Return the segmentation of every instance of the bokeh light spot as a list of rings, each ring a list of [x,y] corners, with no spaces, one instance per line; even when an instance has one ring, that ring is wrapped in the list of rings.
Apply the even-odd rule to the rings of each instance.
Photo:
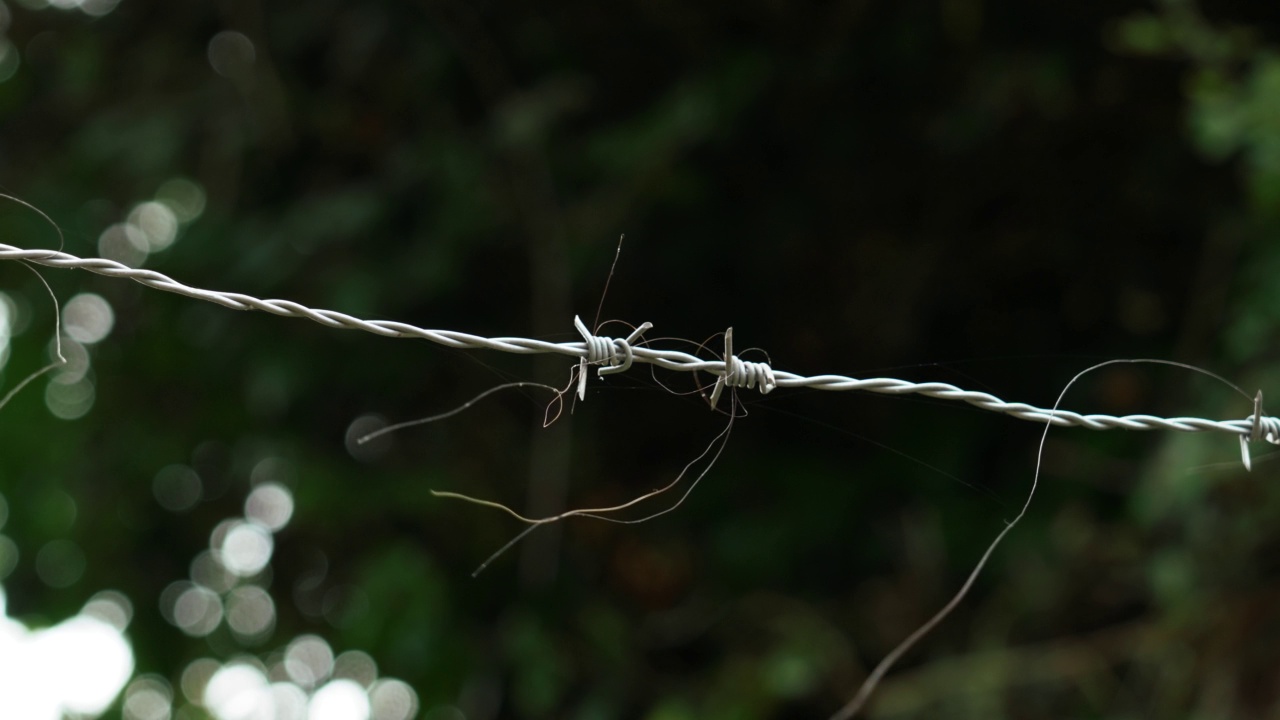
[[[261,571],[270,560],[274,546],[270,532],[259,524],[253,522],[235,521],[226,531],[218,549],[220,559],[229,571],[242,577],[251,576]]]
[[[210,548],[216,552],[219,552],[228,532],[238,524],[244,521],[236,518],[231,518],[219,522],[210,533]]]
[[[187,582],[172,583],[161,595],[161,605],[162,611],[168,620],[184,632],[194,637],[200,637],[210,634],[220,623],[223,616],[223,608],[220,596],[207,588]]]
[[[151,253],[166,250],[176,239],[178,230],[178,218],[168,205],[157,201],[149,201],[138,204],[129,214],[127,219],[129,224],[140,229]]]
[[[74,525],[78,514],[78,506],[76,500],[69,494],[63,490],[51,488],[35,498],[35,503],[31,508],[39,514],[41,524],[46,531],[54,535],[69,535]]]
[[[125,698],[122,709],[125,720],[171,720],[173,693],[167,681],[156,675],[145,675],[137,678],[129,684],[125,691]]]
[[[308,698],[305,692],[295,684],[288,682],[278,682],[271,685],[271,692],[275,710],[275,716],[273,720],[307,720],[308,704]]]
[[[21,5],[33,10],[39,10],[50,7],[65,11],[79,10],[85,14],[94,17],[100,17],[109,13],[116,8],[120,0],[18,0]]]
[[[37,574],[44,583],[53,588],[66,588],[78,581],[84,573],[86,562],[85,555],[79,546],[71,540],[59,539],[45,544],[36,554],[35,565]]]
[[[0,36],[0,83],[7,81],[16,73],[20,65],[20,55],[16,46],[6,37]]]
[[[357,441],[366,435],[386,427],[387,423],[385,419],[376,415],[363,415],[352,421],[347,430],[345,438],[345,444],[352,457],[362,462],[372,462],[384,456],[393,447],[393,439],[391,434],[381,435],[362,444]]]
[[[361,650],[351,650],[342,653],[334,660],[333,677],[350,679],[367,688],[371,687],[377,679],[377,665],[371,656]]]
[[[293,463],[281,457],[275,456],[268,456],[255,463],[250,473],[250,483],[255,486],[271,482],[288,486],[293,482],[295,475]]]
[[[32,314],[30,304],[26,297],[22,294],[11,295],[0,291],[0,303],[5,304],[8,314],[8,329],[11,336],[17,336],[22,334],[32,325]]]
[[[48,355],[51,361],[57,359],[59,349],[65,362],[58,367],[53,377],[61,384],[73,384],[87,377],[91,365],[87,349],[82,345],[68,337],[64,336],[61,343],[50,341],[48,349]]]
[[[122,632],[126,629],[131,621],[133,613],[133,606],[128,597],[117,591],[107,590],[96,593],[85,605],[81,612],[83,616],[96,618]]]
[[[270,531],[279,531],[287,524],[292,515],[294,506],[291,492],[281,484],[272,482],[257,486],[250,493],[245,502],[245,514],[247,518],[258,523]]]
[[[370,712],[369,698],[362,687],[353,681],[344,679],[337,679],[328,683],[315,692],[310,701],[308,709],[308,720],[369,720]]]
[[[257,586],[249,585],[236,588],[229,593],[226,600],[227,606],[227,622],[233,633],[242,643],[248,644],[260,642],[269,636],[275,624],[276,612],[274,602],[269,594]]]
[[[151,250],[145,234],[141,229],[130,223],[117,223],[107,227],[100,235],[98,241],[98,252],[101,257],[115,261],[130,267],[141,267],[145,262]]]
[[[9,359],[11,352],[10,340],[17,313],[16,305],[10,296],[0,291],[0,370],[6,365]]]
[[[81,11],[90,16],[95,17],[100,17],[110,13],[119,4],[120,0],[80,0],[79,4]]]
[[[256,58],[256,52],[252,41],[242,33],[230,30],[217,33],[208,43],[208,57],[211,67],[221,76],[234,80],[245,80],[250,78]]]
[[[311,688],[317,686],[330,676],[333,669],[334,655],[329,645],[320,637],[313,635],[305,635],[295,638],[288,646],[285,653],[285,669],[290,679],[304,688]]]
[[[51,414],[60,419],[67,420],[79,419],[88,413],[92,407],[96,397],[94,384],[86,378],[64,383],[65,375],[55,375],[46,386],[45,403]]]
[[[155,200],[167,205],[179,222],[190,223],[196,219],[203,213],[206,203],[206,196],[202,186],[186,178],[174,178],[161,185],[156,194]]]
[[[418,699],[416,693],[407,683],[393,678],[378,680],[369,691],[373,720],[408,720],[416,715],[418,708]]]
[[[53,692],[61,697],[61,705],[69,712],[95,716],[103,712],[119,692],[133,671],[133,655],[128,644],[116,629],[94,618],[77,616],[37,634],[37,640],[29,650],[28,661],[59,688]]]
[[[225,568],[214,552],[206,550],[201,552],[193,559],[190,569],[191,579],[197,584],[208,588],[219,593],[225,593],[235,586],[238,581],[237,577]]]
[[[207,658],[200,658],[188,664],[182,673],[180,680],[180,686],[185,697],[192,703],[199,705],[204,704],[204,691],[211,678],[221,667],[217,661]]]
[[[212,675],[203,693],[204,706],[219,720],[272,720],[273,712],[272,695],[266,677],[260,669],[252,665],[236,662],[221,668]]]
[[[91,617],[77,616],[49,628],[34,631],[6,617],[4,592],[0,587],[0,718],[28,720],[63,720],[66,716],[95,717],[103,712],[119,692],[132,673],[134,665],[133,655],[128,643],[116,629]]]
[[[71,298],[65,305],[62,312],[63,329],[66,334],[78,342],[85,344],[94,344],[104,339],[111,331],[114,325],[114,313],[110,304],[102,296],[92,293],[81,293]]]
[[[153,481],[153,493],[158,503],[167,510],[174,512],[183,512],[192,508],[202,498],[203,486],[200,476],[189,466],[174,464],[162,468],[156,475]]]

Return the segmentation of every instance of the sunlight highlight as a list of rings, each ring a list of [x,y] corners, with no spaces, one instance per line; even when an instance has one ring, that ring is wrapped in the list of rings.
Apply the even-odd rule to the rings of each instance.
[[[16,310],[16,306],[11,298],[6,294],[0,291],[0,371],[7,363],[11,354],[11,340]]]
[[[416,693],[406,682],[393,678],[377,678],[375,664],[365,652],[353,651],[342,653],[336,660],[327,642],[318,636],[304,634],[290,642],[279,661],[268,668],[254,657],[239,657],[223,665],[206,658],[194,661],[182,675],[182,691],[192,703],[202,706],[216,720],[411,720],[417,715],[419,703]]]
[[[234,574],[243,577],[252,576],[263,570],[269,562],[273,552],[274,544],[270,531],[253,521],[235,521],[227,530],[218,549],[223,565]]]
[[[99,617],[102,612],[120,618],[129,616],[124,607],[108,610],[103,604],[116,602],[119,593],[99,595],[93,616],[85,612],[49,628],[34,630],[5,616],[5,593],[0,587],[0,717],[28,720],[59,720],[68,715],[98,717],[113,702],[133,672],[134,660],[131,648],[120,627]]]

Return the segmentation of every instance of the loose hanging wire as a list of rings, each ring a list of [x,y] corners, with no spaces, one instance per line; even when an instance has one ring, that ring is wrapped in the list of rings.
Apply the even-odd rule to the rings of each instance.
[[[623,339],[595,336],[576,315],[573,321],[583,341],[558,343],[519,337],[487,338],[456,331],[426,329],[394,321],[368,321],[332,310],[314,309],[288,300],[256,298],[245,294],[214,291],[188,286],[156,271],[132,268],[112,260],[77,257],[61,251],[27,250],[0,243],[0,260],[14,260],[57,268],[78,268],[106,276],[126,278],[147,286],[240,310],[257,310],[285,317],[306,318],[328,327],[360,330],[381,336],[418,338],[456,349],[486,349],[518,354],[557,354],[579,358],[576,376],[578,400],[585,399],[588,366],[595,366],[600,377],[626,372],[637,361],[674,371],[707,372],[717,377],[708,401],[714,410],[725,388],[758,388],[764,395],[778,388],[802,387],[833,391],[861,391],[897,395],[917,394],[944,400],[962,401],[976,407],[1044,425],[1046,435],[1049,427],[1084,427],[1089,429],[1172,430],[1187,432],[1219,431],[1237,435],[1245,468],[1251,469],[1249,442],[1263,440],[1280,445],[1280,419],[1264,415],[1261,390],[1255,395],[1253,413],[1245,419],[1219,420],[1191,417],[1164,418],[1148,415],[1080,414],[1058,408],[1068,388],[1087,372],[1117,362],[1157,362],[1176,365],[1167,361],[1109,361],[1074,376],[1050,410],[1023,403],[1009,403],[988,393],[965,390],[942,382],[917,383],[893,378],[860,379],[834,374],[807,376],[773,369],[769,363],[742,361],[733,351],[733,328],[724,332],[725,350],[721,360],[706,360],[684,352],[652,348],[639,342],[652,323],[644,322]],[[997,536],[951,601],[882,660],[852,699],[832,716],[832,720],[851,718],[860,711],[885,673],[919,640],[941,622],[962,599],[996,547],[1027,510],[1035,490],[1035,481],[1019,516]],[[503,509],[531,525],[486,561],[476,572],[540,525],[578,515],[616,522],[641,522],[649,517],[628,521],[600,515],[624,508],[672,488],[690,470],[688,466],[669,486],[617,507],[576,510],[543,520],[524,518],[502,505],[450,493],[432,491],[437,496],[454,497]],[[439,419],[459,412],[504,385],[489,391],[449,413],[384,429],[380,432]],[[732,421],[717,439],[721,451]],[[1229,381],[1197,368],[1189,368],[1212,376],[1231,386]],[[654,514],[663,514],[683,503],[683,497],[672,507]],[[564,391],[542,385],[562,398]],[[715,440],[694,463],[717,444]],[[31,376],[10,394],[32,380]]]

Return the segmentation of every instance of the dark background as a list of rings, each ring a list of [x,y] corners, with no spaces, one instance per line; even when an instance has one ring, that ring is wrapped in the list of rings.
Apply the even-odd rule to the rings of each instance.
[[[594,319],[621,233],[626,237],[600,318],[655,323],[653,346],[717,354],[725,327],[788,372],[936,380],[1048,407],[1074,373],[1108,358],[1155,357],[1202,365],[1253,391],[1280,392],[1273,338],[1280,319],[1280,12],[1272,3],[1106,2],[560,3],[551,8],[472,2],[153,3],[125,0],[102,15],[23,2],[0,14],[14,69],[0,87],[0,189],[40,207],[63,228],[68,253],[96,257],[100,234],[175,177],[201,186],[208,204],[148,266],[192,285],[475,334],[574,340],[573,315]],[[547,392],[508,390],[445,422],[403,431],[381,455],[355,457],[344,440],[354,419],[372,413],[395,421],[442,412],[507,379],[565,384],[572,361],[454,350],[222,308],[77,270],[43,271],[58,297],[97,292],[115,309],[113,334],[90,350],[96,399],[87,416],[67,422],[49,414],[42,379],[4,408],[0,480],[20,561],[4,582],[9,614],[35,626],[64,619],[104,587],[122,591],[136,606],[129,632],[140,670],[174,682],[195,658],[267,657],[303,632],[367,653],[418,691],[422,718],[823,718],[850,697],[869,668],[951,596],[991,539],[1024,502],[1042,427],[942,401],[809,391],[738,392],[745,406],[723,454],[682,508],[642,525],[577,520],[538,531],[473,580],[469,573],[522,527],[496,510],[430,497],[428,488],[467,493],[536,514],[621,501],[666,483],[726,425],[698,398],[693,377],[639,367],[591,386],[574,413],[541,430]],[[1271,717],[1279,705],[1280,491],[1260,445],[1246,475],[1233,437],[1068,429],[1050,433],[1039,495],[959,610],[890,674],[871,706],[872,717]],[[207,545],[215,524],[239,513],[261,458],[281,457],[297,506],[263,578],[279,614],[272,636],[243,644],[225,630],[193,639],[162,619],[160,595]],[[1252,405],[1229,388],[1188,371],[1136,364],[1097,372],[1074,387],[1063,406],[1082,412],[1244,418]],[[3,374],[6,389],[46,361],[52,314],[37,280],[12,264],[0,283],[31,315]],[[153,477],[174,462],[198,471],[206,494],[192,511],[169,513],[153,497]],[[30,558],[60,538],[83,548],[86,570],[65,588],[44,583]],[[0,238],[19,247],[55,247],[57,235],[28,210],[0,207]],[[321,562],[332,608],[310,607],[300,591]],[[80,508],[70,526],[55,519],[63,494]]]

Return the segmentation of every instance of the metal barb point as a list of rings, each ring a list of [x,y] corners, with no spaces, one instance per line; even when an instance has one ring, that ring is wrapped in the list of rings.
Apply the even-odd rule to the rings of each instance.
[[[728,384],[734,373],[735,367],[733,352],[733,328],[729,327],[725,333],[724,372],[718,377],[709,400],[712,410],[715,410],[724,387]]]
[[[772,367],[766,362],[747,362],[733,355],[732,327],[725,331],[725,343],[724,368],[718,378],[709,400],[713,410],[715,409],[719,398],[725,387],[759,388],[762,394],[767,394],[777,387],[777,379]]]
[[[654,325],[646,321],[639,326],[625,339],[615,339],[593,335],[587,328],[579,316],[575,315],[574,320],[575,327],[582,336],[587,355],[580,357],[578,367],[577,394],[580,401],[585,399],[588,364],[599,364],[598,375],[602,377],[613,374],[624,372],[632,366],[634,359],[632,344]]]
[[[1264,436],[1264,419],[1262,407],[1263,401],[1263,392],[1259,389],[1255,396],[1250,433],[1238,435],[1241,451],[1242,463],[1247,471],[1251,472],[1251,456],[1248,442],[1262,440]],[[1268,441],[1275,442],[1271,432],[1266,432],[1265,436]]]
[[[1263,394],[1259,388],[1255,397],[1251,441],[1257,441],[1262,439],[1262,412]]]
[[[577,393],[579,401],[584,401],[585,397],[587,370],[587,356],[582,356],[579,361],[578,372],[578,384]],[[587,348],[588,356],[591,352],[592,336],[579,316],[575,314],[574,321],[574,325],[583,337]]]

